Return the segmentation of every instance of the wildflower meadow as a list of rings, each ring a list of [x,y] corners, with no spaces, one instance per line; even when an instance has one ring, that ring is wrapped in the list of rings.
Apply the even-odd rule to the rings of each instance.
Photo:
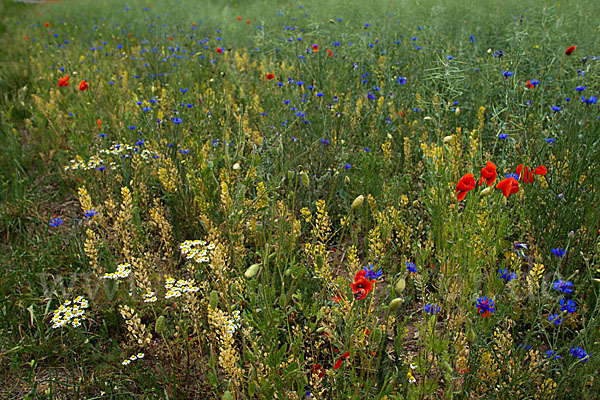
[[[495,1],[383,0],[379,2],[268,0],[67,0],[32,3],[0,2],[0,399],[599,399],[600,391],[600,2],[579,0],[518,0]]]

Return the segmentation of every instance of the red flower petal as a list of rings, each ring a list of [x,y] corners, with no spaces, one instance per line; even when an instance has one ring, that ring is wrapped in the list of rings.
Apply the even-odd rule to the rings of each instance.
[[[575,51],[576,47],[577,46],[570,46],[565,52],[566,55],[569,56]]]
[[[539,165],[535,170],[535,174],[538,175],[546,175],[547,171],[547,168],[543,165]]]

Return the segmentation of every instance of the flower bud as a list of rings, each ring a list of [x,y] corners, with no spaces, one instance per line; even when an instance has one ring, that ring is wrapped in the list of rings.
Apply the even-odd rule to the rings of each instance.
[[[467,341],[471,343],[476,339],[476,335],[472,327],[469,327],[467,332],[466,337]]]
[[[304,172],[304,173],[301,174],[301,180],[304,187],[307,188],[309,187],[310,182],[308,174]]]
[[[288,170],[287,175],[289,181],[292,181],[295,176],[295,171],[291,170]]]
[[[396,293],[401,293],[405,290],[406,284],[405,280],[404,278],[400,278],[397,282],[395,286],[395,289]]]
[[[216,290],[212,290],[210,294],[209,300],[209,304],[212,309],[216,309],[218,304],[218,293]]]
[[[485,197],[490,195],[493,189],[491,186],[489,187],[487,187],[481,190],[479,194],[481,197]]]
[[[382,332],[380,328],[376,327],[373,332],[373,343],[379,343],[381,340],[382,336]]]
[[[230,391],[226,390],[228,391],[225,391],[222,397],[222,400],[233,400],[233,397]]]
[[[348,185],[350,184],[350,180],[349,176],[346,176],[345,179],[345,184]]]
[[[353,202],[351,207],[353,211],[354,210],[355,210],[362,206],[362,205],[364,201],[364,197],[363,195],[359,195]]]
[[[568,237],[569,239],[573,239],[575,235],[575,233],[573,230],[568,233]]]
[[[239,163],[237,162],[232,166],[233,170],[237,170],[236,171],[240,169],[241,167]]]
[[[401,298],[394,298],[389,304],[388,309],[390,313],[395,313],[399,308],[403,301],[403,299]]]
[[[158,317],[155,323],[155,332],[160,333],[163,331],[164,327],[165,317],[162,315]]]
[[[260,265],[261,264],[257,263],[252,265],[244,272],[245,277],[249,279],[253,277],[258,273],[260,266]]]
[[[450,136],[445,136],[443,139],[443,143],[446,144],[450,143],[454,139],[454,135],[448,135]]]
[[[455,111],[455,115],[458,116],[460,115],[460,109],[458,106]]]
[[[316,263],[318,268],[322,268],[324,263],[324,260],[322,255],[321,254],[317,254],[316,259]]]

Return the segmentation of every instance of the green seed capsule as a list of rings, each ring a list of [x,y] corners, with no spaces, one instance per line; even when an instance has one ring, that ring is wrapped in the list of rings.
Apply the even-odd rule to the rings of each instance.
[[[316,263],[318,268],[322,268],[324,263],[324,260],[322,255],[321,254],[317,254],[316,259]]]
[[[373,334],[373,343],[380,343],[382,337],[382,333],[381,329],[377,327],[377,328],[374,329]]]

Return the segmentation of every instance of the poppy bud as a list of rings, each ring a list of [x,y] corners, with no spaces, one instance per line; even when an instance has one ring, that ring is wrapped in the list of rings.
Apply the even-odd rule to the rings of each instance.
[[[318,268],[322,268],[324,263],[323,256],[321,254],[317,254],[316,259],[316,263]]]
[[[239,163],[237,162],[232,166],[233,170],[237,170],[236,171],[240,169],[241,168]]]
[[[295,176],[295,171],[291,170],[288,170],[287,175],[289,181],[292,181]]]
[[[575,235],[574,231],[573,230],[568,233],[568,237],[569,239],[573,239]]]
[[[165,318],[162,314],[161,316],[159,316],[155,323],[155,332],[160,333],[162,332],[164,327]]]
[[[228,391],[225,391],[222,397],[222,400],[233,400],[233,397],[230,391],[226,390]]]
[[[245,277],[249,279],[253,277],[258,273],[260,266],[260,265],[261,264],[257,263],[252,265],[244,272]]]
[[[364,201],[364,197],[363,195],[359,195],[353,202],[351,207],[353,211],[354,210],[355,210],[362,206],[362,205]]]
[[[454,139],[454,135],[450,135],[443,138],[443,143],[446,144],[450,143]]]
[[[395,313],[399,308],[403,301],[403,299],[401,298],[394,298],[389,304],[388,309],[390,313]]]
[[[471,343],[476,339],[476,335],[472,327],[469,327],[469,328],[466,335],[466,339]]]
[[[216,290],[212,290],[210,294],[209,300],[209,304],[212,309],[216,309],[218,304],[218,293]]]
[[[289,268],[287,268],[284,273],[286,277],[287,276],[290,276],[291,274],[291,269]]]
[[[397,282],[395,286],[395,289],[396,293],[400,293],[404,291],[406,286],[406,283],[404,278],[400,278]]]
[[[455,111],[455,115],[458,116],[460,115],[460,109],[458,106]]]
[[[310,182],[307,172],[306,174],[305,172],[301,174],[301,180],[304,187],[307,188],[309,187]]]
[[[491,194],[491,193],[493,189],[491,186],[488,186],[480,191],[480,193],[479,193],[481,197],[485,197]]]
[[[346,185],[349,185],[350,183],[350,179],[348,175],[347,177],[346,175],[345,180]]]
[[[452,368],[449,363],[445,360],[442,360],[440,364],[447,374],[451,374],[453,372]]]
[[[377,327],[377,328],[374,329],[373,334],[373,341],[374,343],[378,343],[380,342],[382,337],[382,333],[381,329]]]

